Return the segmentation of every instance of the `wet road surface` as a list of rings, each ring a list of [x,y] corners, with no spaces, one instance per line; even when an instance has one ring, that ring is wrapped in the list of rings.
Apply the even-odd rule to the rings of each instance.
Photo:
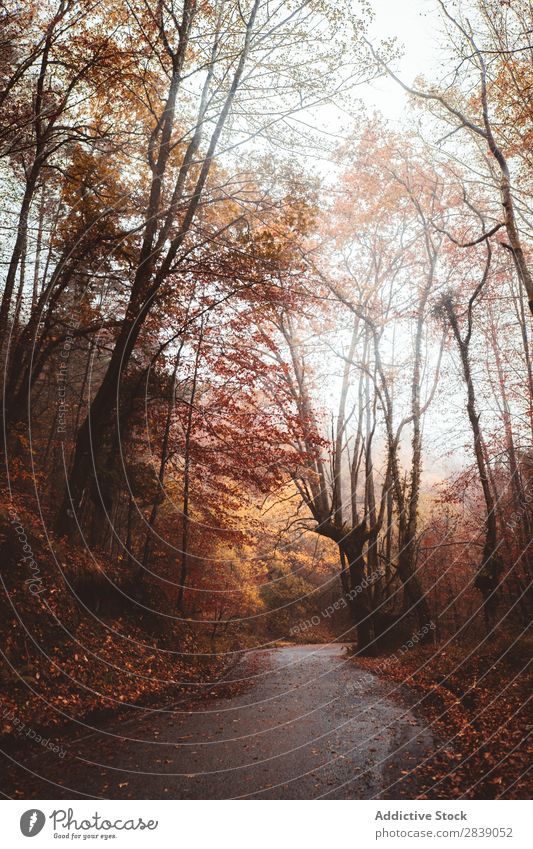
[[[24,760],[25,770],[10,763],[3,788],[4,795],[38,799],[83,798],[261,799],[374,798],[416,797],[417,789],[413,769],[432,749],[433,740],[422,719],[410,711],[407,692],[357,666],[341,645],[312,645],[284,647],[250,654],[233,670],[233,678],[244,683],[229,695],[157,711],[144,712],[129,722],[109,722],[95,733],[71,735],[58,741],[66,751],[65,758],[46,751]]]

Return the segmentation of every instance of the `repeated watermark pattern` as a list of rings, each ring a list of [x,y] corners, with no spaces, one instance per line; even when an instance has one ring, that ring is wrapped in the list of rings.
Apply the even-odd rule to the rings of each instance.
[[[62,747],[56,744],[48,737],[42,735],[22,720],[11,708],[3,707],[1,709],[1,717],[4,721],[9,722],[18,733],[23,736],[55,754],[60,758],[66,757],[66,750]]]
[[[524,517],[533,504],[533,485],[525,491],[523,501],[519,509],[513,511],[506,523],[507,527],[512,530],[516,529],[519,523]]]
[[[383,659],[378,665],[374,667],[373,672],[378,675],[383,672],[385,672],[400,661],[401,657],[407,652],[419,644],[421,640],[436,629],[436,624],[432,621],[422,626],[392,654]],[[346,688],[350,694],[363,689],[375,679],[370,675],[362,676],[352,683]]]
[[[34,554],[31,546],[28,540],[27,534],[17,511],[10,505],[7,511],[9,511],[10,519],[23,551],[23,555],[19,563],[29,570],[30,574],[25,580],[24,583],[33,595],[38,595],[44,591],[41,572],[39,567],[35,560]]]
[[[289,635],[294,636],[302,634],[319,625],[322,620],[326,620],[333,616],[335,612],[348,608],[351,601],[352,601],[365,590],[377,582],[385,576],[385,569],[379,569],[363,579],[358,585],[331,603],[318,614],[316,614],[309,618],[300,621],[290,628]]]
[[[58,434],[66,434],[67,430],[67,417],[68,413],[67,390],[67,385],[69,361],[71,351],[74,339],[72,335],[68,334],[65,339],[60,355],[60,360],[58,368],[57,381],[58,407],[57,430]]]

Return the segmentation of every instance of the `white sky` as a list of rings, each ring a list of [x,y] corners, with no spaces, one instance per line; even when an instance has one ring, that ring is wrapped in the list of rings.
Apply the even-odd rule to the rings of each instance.
[[[400,77],[408,83],[412,83],[417,75],[439,76],[440,67],[443,60],[440,33],[440,17],[437,11],[436,0],[370,0],[375,14],[375,20],[369,32],[372,41],[376,43],[385,38],[396,37],[400,46],[403,50],[403,57],[394,65]],[[383,78],[357,92],[368,106],[378,108],[389,120],[400,120],[408,98],[404,91],[392,80]]]
[[[384,40],[395,39],[401,56],[392,63],[392,67],[402,80],[410,85],[420,75],[432,80],[438,80],[445,75],[448,49],[442,34],[442,17],[437,0],[369,0],[375,18],[368,30],[368,37],[376,47]],[[413,119],[408,103],[410,97],[394,80],[384,75],[372,83],[357,85],[353,90],[353,96],[364,104],[369,114],[377,110],[396,130],[407,129]],[[358,116],[346,114],[341,96],[336,105],[328,104],[298,115],[324,135],[325,142],[340,143],[347,138],[353,126],[358,124]],[[319,153],[314,164],[321,174],[328,174],[335,168],[328,154],[322,159]],[[360,0],[352,0],[356,14],[361,14]],[[303,155],[308,165],[312,153],[306,149]]]
[[[442,35],[442,17],[438,10],[437,0],[369,0],[376,16],[369,33],[372,42],[377,43],[382,39],[396,38],[403,56],[394,63],[394,69],[402,80],[411,85],[418,75],[437,80],[444,75],[446,67],[445,41]],[[464,411],[464,403],[461,395],[454,410],[448,399],[444,404],[444,409],[438,399],[433,403],[425,417],[425,462],[424,477],[426,486],[432,481],[446,476],[464,462],[463,440],[468,441],[468,431]],[[392,79],[385,77],[363,87],[357,93],[368,107],[377,109],[392,123],[404,124],[409,121],[408,94]],[[454,457],[446,457],[450,443],[454,443],[457,450]]]
[[[369,29],[369,38],[376,47],[382,40],[395,38],[402,56],[393,63],[394,69],[402,80],[411,85],[419,74],[432,80],[440,79],[446,72],[446,43],[442,33],[442,17],[438,10],[437,0],[369,0],[376,18]],[[447,397],[441,401],[438,394],[424,419],[425,443],[424,480],[426,486],[446,476],[464,462],[463,444],[468,441],[468,424],[464,414],[464,401],[460,394],[454,406]],[[362,100],[370,112],[376,110],[382,113],[386,120],[399,129],[408,127],[413,120],[408,106],[409,96],[394,80],[384,76],[374,82],[357,87],[355,95]],[[345,115],[328,106],[320,115],[317,126],[337,132],[339,141],[348,129]],[[330,378],[331,410],[335,414],[338,402],[338,387],[336,381]],[[326,160],[313,166],[328,174],[331,167],[335,179],[336,166]],[[410,438],[407,430],[401,444],[408,449]],[[446,456],[452,444],[456,450],[451,458]]]

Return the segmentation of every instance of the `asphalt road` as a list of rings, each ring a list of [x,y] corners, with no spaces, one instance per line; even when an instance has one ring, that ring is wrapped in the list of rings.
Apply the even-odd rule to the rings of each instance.
[[[81,798],[266,799],[416,798],[417,788],[413,768],[432,750],[433,740],[422,719],[410,710],[408,693],[358,667],[341,645],[306,645],[250,653],[232,674],[236,682],[227,694],[161,711],[144,712],[128,722],[109,723],[95,733],[70,736],[59,741],[67,753],[63,759],[47,750],[23,761],[26,770],[9,762],[3,789],[4,795],[38,799]]]

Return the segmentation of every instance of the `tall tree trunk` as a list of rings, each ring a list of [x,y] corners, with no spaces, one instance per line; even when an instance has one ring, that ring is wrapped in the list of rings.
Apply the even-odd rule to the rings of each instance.
[[[356,316],[344,368],[338,411],[333,459],[333,478],[332,491],[334,518],[337,524],[342,525],[343,517],[343,491],[342,480],[344,444],[346,439],[346,405],[349,387],[349,382],[357,341],[359,320]]]
[[[17,227],[17,233],[7,272],[2,299],[0,305],[0,354],[4,349],[15,283],[20,261],[24,254],[27,236],[28,218],[37,178],[38,169],[34,168],[31,172],[27,181],[19,215]]]
[[[128,364],[140,333],[162,283],[169,273],[178,251],[186,238],[196,214],[208,177],[222,131],[225,125],[242,78],[249,52],[254,24],[260,1],[255,0],[246,28],[245,38],[232,80],[219,114],[193,190],[177,234],[171,241],[158,269],[155,264],[161,258],[164,245],[161,239],[157,239],[156,228],[159,218],[163,177],[166,172],[172,150],[171,139],[176,101],[189,34],[196,3],[191,0],[184,3],[179,48],[173,62],[173,70],[165,107],[158,126],[162,129],[156,158],[150,150],[149,159],[154,162],[149,201],[145,217],[145,230],[129,304],[105,374],[77,436],[73,465],[56,521],[56,532],[61,535],[75,533],[74,515],[79,509],[92,467],[91,453],[99,449],[109,428],[114,427],[117,415],[115,400],[119,393],[122,374]],[[175,187],[184,187],[180,170]],[[151,146],[155,143],[157,134],[154,130]],[[172,207],[180,200],[173,196]],[[196,144],[195,136],[190,144]]]
[[[496,520],[495,503],[490,484],[487,466],[483,450],[480,415],[477,411],[475,392],[470,362],[469,347],[471,332],[471,313],[473,298],[469,305],[469,330],[465,338],[462,337],[455,308],[451,297],[446,297],[443,303],[459,352],[462,366],[463,377],[467,392],[467,412],[473,436],[473,446],[486,509],[485,525],[486,529],[482,563],[476,575],[475,584],[483,596],[486,627],[490,631],[494,619],[496,607],[496,591],[503,566],[498,552],[500,547]]]
[[[175,407],[176,383],[178,370],[183,342],[182,340],[176,356],[171,380],[163,438],[158,475],[158,491],[150,514],[140,568],[140,579],[142,580],[147,568],[152,549],[152,544],[153,530],[155,526],[162,497],[169,452],[168,448],[169,444],[172,419],[172,414]]]
[[[184,610],[184,597],[188,574],[188,558],[190,519],[190,494],[191,472],[191,445],[194,421],[194,409],[204,328],[204,323],[202,318],[195,360],[188,410],[185,434],[184,453],[183,504],[183,517],[181,543],[181,563],[177,607],[182,614]]]

